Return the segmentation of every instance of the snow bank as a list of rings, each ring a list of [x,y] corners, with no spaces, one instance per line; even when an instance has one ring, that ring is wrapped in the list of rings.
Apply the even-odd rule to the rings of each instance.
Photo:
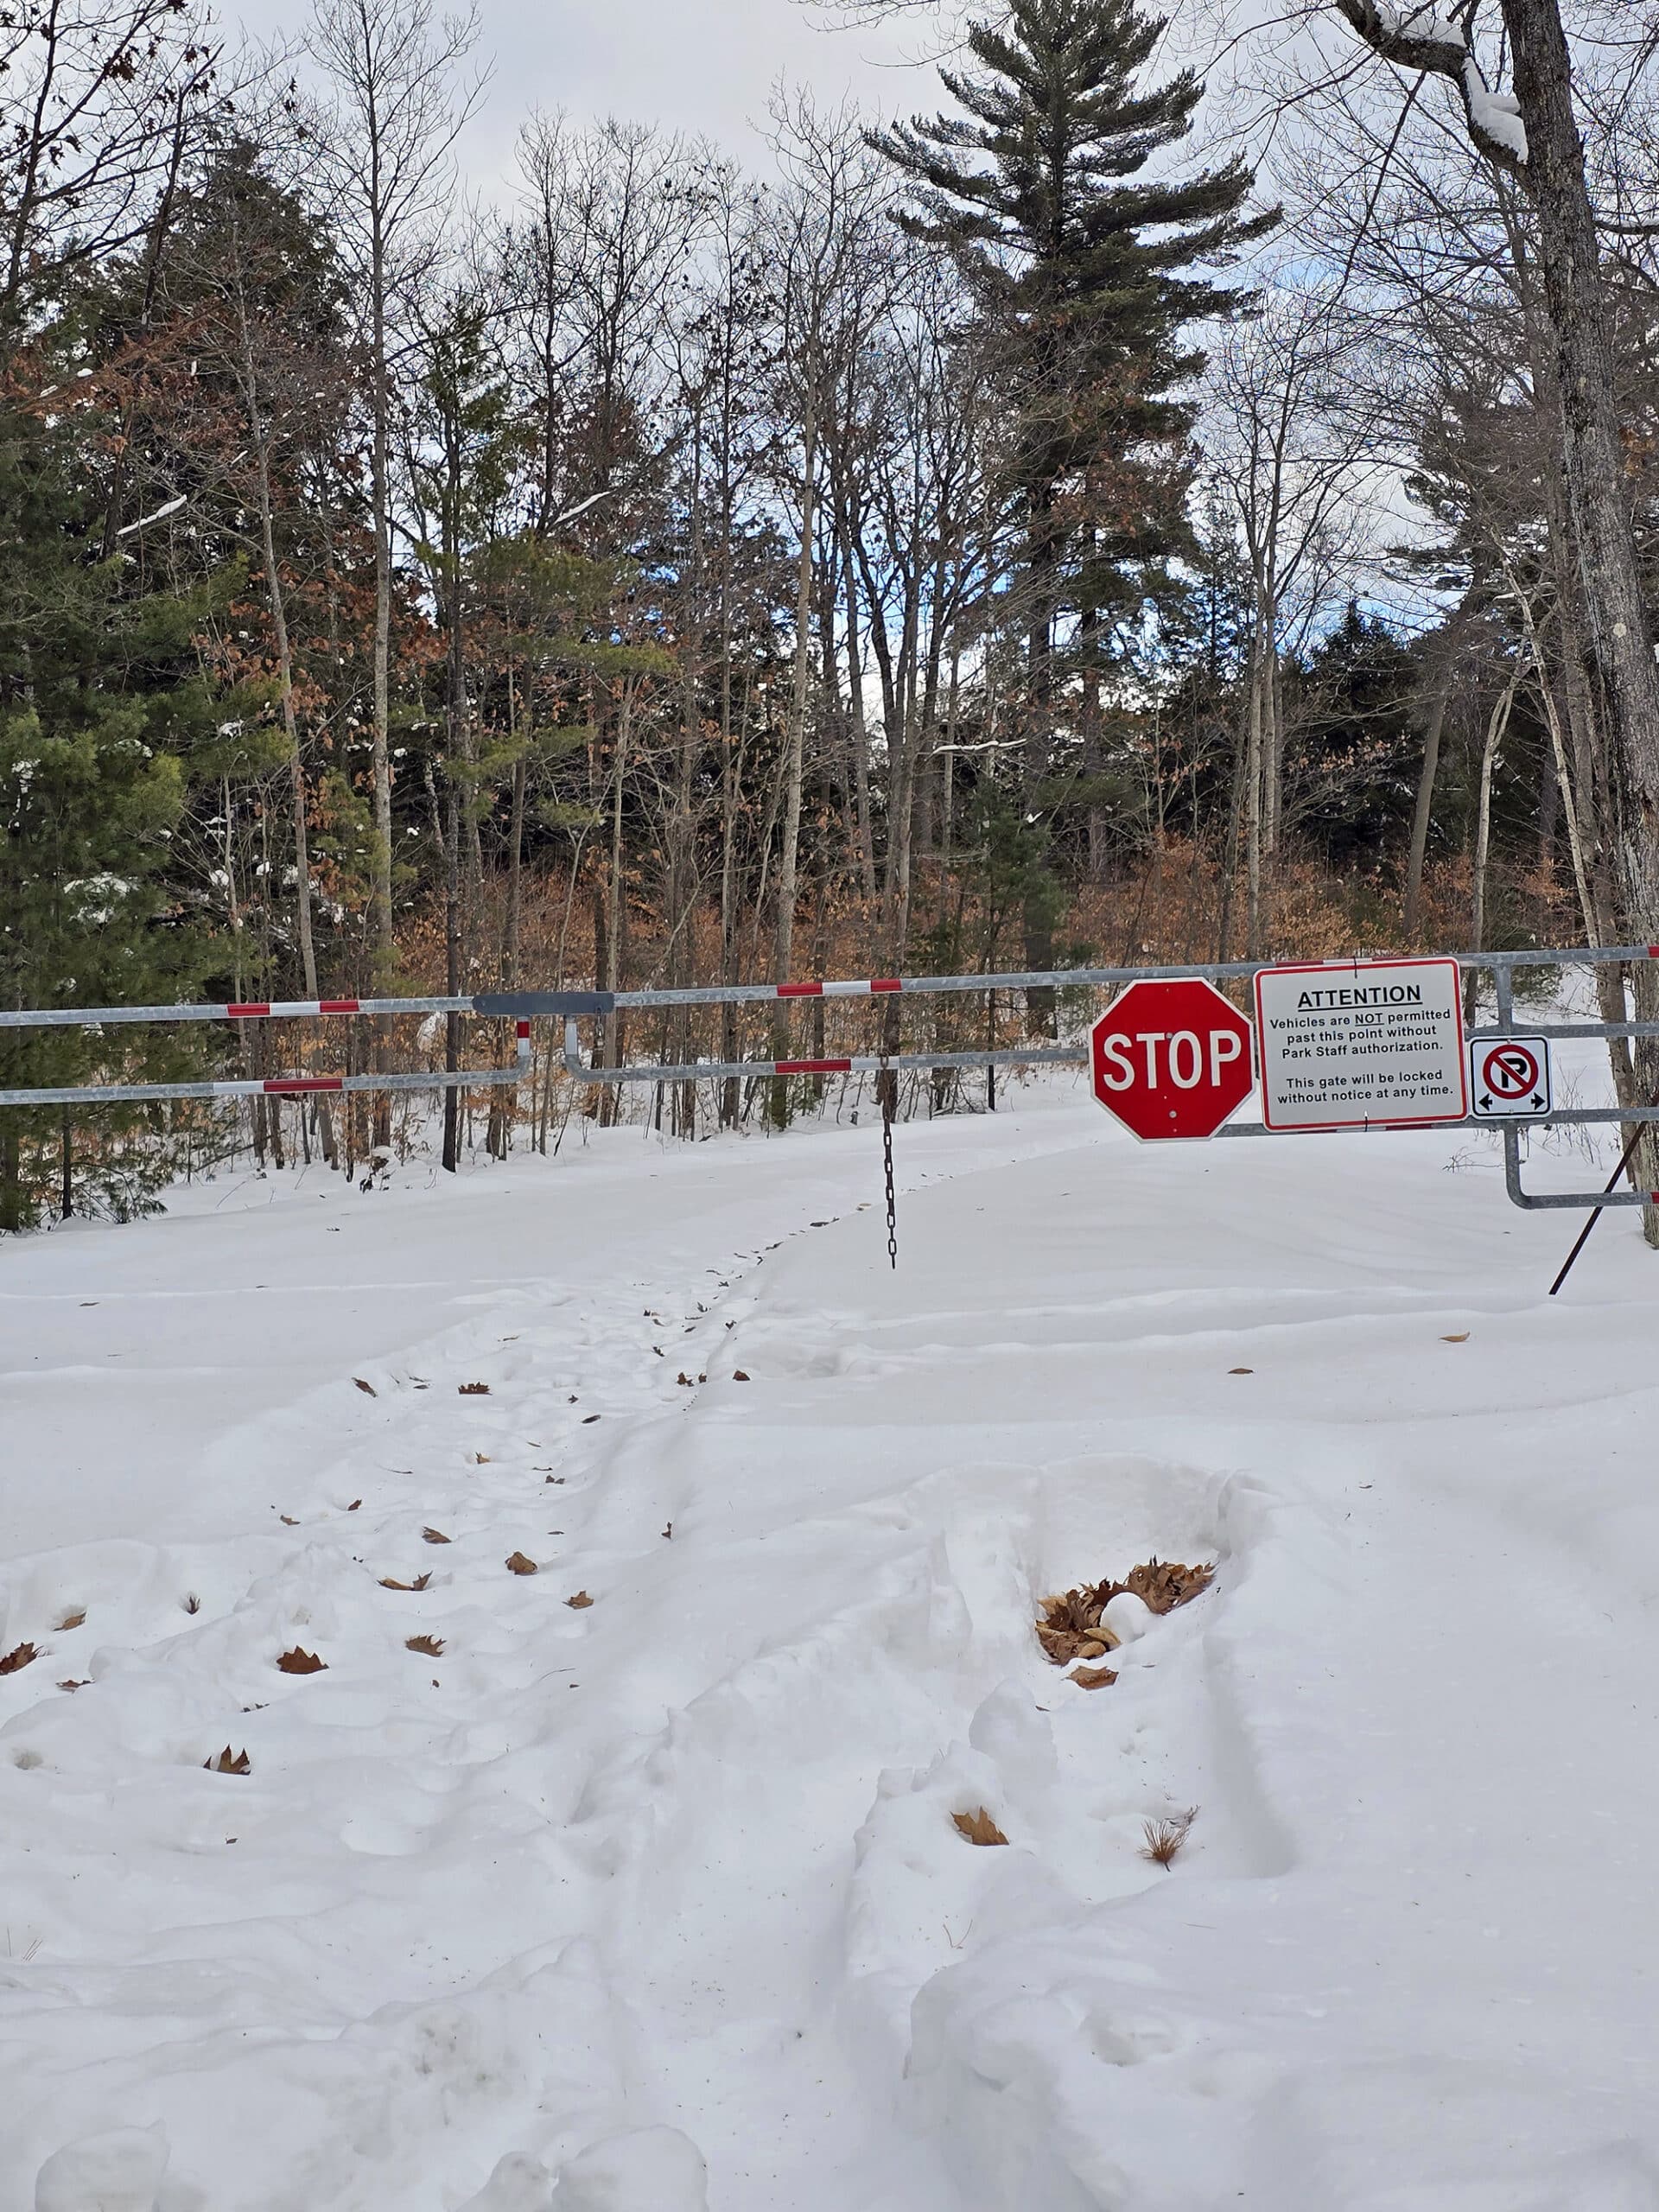
[[[0,2013],[8,2055],[0,2202],[49,2212],[1624,2212],[1659,2206],[1649,1837],[1659,1815],[1659,1514],[1651,1482],[1658,1274],[1625,1219],[1608,1222],[1562,1301],[1545,1300],[1564,1224],[1507,1208],[1493,1148],[1465,1134],[1138,1148],[1063,1088],[1001,1116],[899,1131],[900,1270],[888,1272],[869,1131],[670,1148],[625,1131],[566,1158],[359,1194],[324,1179],[200,1188],[164,1221],[0,1249],[8,1338],[0,1656],[34,1648],[0,1677]],[[1110,1685],[1084,1690],[1045,1661],[1031,1630],[1039,1599],[1153,1556],[1217,1562],[1213,1587],[1168,1615],[1115,1598]],[[1147,1857],[1147,1826],[1193,1814],[1168,1868]],[[1584,1180],[1585,1163],[1540,1154],[1529,1173]]]

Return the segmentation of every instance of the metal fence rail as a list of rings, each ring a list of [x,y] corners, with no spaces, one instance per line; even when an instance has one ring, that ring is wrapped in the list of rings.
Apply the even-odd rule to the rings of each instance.
[[[146,1007],[0,1010],[0,1029],[298,1020],[318,1017],[455,1014],[514,1021],[518,1050],[506,1068],[235,1079],[141,1084],[86,1084],[0,1090],[0,1108],[478,1088],[521,1084],[531,1069],[531,1024],[537,1017],[563,1020],[563,1066],[572,1080],[587,1086],[680,1084],[1087,1063],[1084,1044],[874,1052],[789,1058],[640,1061],[607,1066],[582,1053],[580,1021],[633,1012],[869,999],[884,1001],[976,994],[1093,990],[1149,980],[1248,981],[1280,963],[1244,961],[967,975],[712,985],[676,989],[516,991],[457,996],[202,1004]],[[1496,1020],[1467,1032],[1471,1042],[1517,1035],[1513,1000],[1517,970],[1659,961],[1659,945],[1484,951],[1456,956],[1460,968],[1486,970],[1495,980]],[[1522,1186],[1521,1128],[1502,1123],[1507,1195],[1528,1210],[1642,1205],[1659,1198],[1641,1191],[1534,1193]],[[1659,1037],[1659,1022],[1529,1021],[1526,1034],[1556,1040]],[[1638,1107],[1559,1107],[1529,1126],[1618,1124],[1627,1127],[1659,1122],[1659,1101]],[[1231,1138],[1282,1135],[1257,1120],[1225,1122],[1216,1134]],[[1363,1124],[1363,1132],[1397,1129],[1401,1125],[1379,1121]],[[1479,1126],[1471,1119],[1439,1128]]]
[[[553,992],[480,996],[474,1003],[480,1013],[563,1017],[565,1070],[575,1082],[594,1086],[932,1071],[939,1069],[1087,1064],[1085,1045],[886,1052],[766,1059],[705,1059],[603,1065],[582,1055],[579,1020],[638,1010],[744,1005],[780,1001],[1103,988],[1144,980],[1248,981],[1279,963],[1248,960],[1153,967],[1113,967],[798,983],[715,985],[671,990]],[[1497,1020],[1466,1032],[1471,1043],[1515,1035],[1514,982],[1516,970],[1659,961],[1659,945],[1494,951],[1458,955],[1459,968],[1484,969],[1494,976]],[[1501,1124],[1507,1195],[1528,1210],[1644,1205],[1650,1196],[1643,1191],[1532,1193],[1522,1185],[1521,1129]],[[1659,1037],[1659,1022],[1529,1021],[1527,1034],[1558,1040]],[[1659,1122],[1658,1101],[1641,1107],[1560,1108],[1531,1127]],[[1257,1120],[1225,1122],[1215,1134],[1230,1139],[1282,1135]],[[1399,1132],[1402,1125],[1377,1121],[1354,1133]],[[1471,1119],[1437,1127],[1492,1127]]]
[[[518,1085],[528,1077],[531,1065],[531,1024],[527,1017],[517,1020],[515,1058],[506,1068],[194,1080],[166,1083],[46,1086],[0,1090],[0,1108],[30,1108],[51,1105],[135,1103],[201,1099],[409,1092]],[[330,1001],[148,1007],[0,1011],[0,1028],[101,1028],[106,1026],[210,1020],[296,1020],[320,1015],[470,1014],[474,1007],[470,997],[423,1000]]]

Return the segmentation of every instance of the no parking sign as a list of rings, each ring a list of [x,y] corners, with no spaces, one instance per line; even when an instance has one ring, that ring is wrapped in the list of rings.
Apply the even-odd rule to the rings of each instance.
[[[1549,1042],[1540,1036],[1478,1039],[1469,1046],[1470,1114],[1475,1119],[1542,1119],[1550,1113],[1552,1099]]]

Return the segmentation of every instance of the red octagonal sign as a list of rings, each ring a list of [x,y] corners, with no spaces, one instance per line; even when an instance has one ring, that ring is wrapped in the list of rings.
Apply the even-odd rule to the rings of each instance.
[[[1092,1088],[1098,1101],[1143,1141],[1210,1137],[1254,1090],[1249,1023],[1212,984],[1197,977],[1131,982],[1090,1033]]]

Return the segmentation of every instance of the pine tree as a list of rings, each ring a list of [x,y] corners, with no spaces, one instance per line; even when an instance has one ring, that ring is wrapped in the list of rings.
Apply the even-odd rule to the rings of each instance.
[[[1238,314],[1248,296],[1201,275],[1272,227],[1277,213],[1243,214],[1253,175],[1237,162],[1179,181],[1141,172],[1187,134],[1204,86],[1190,69],[1153,88],[1136,86],[1165,27],[1128,0],[1013,0],[1001,22],[973,25],[966,40],[977,68],[940,70],[944,84],[965,115],[917,118],[871,137],[912,184],[906,228],[950,253],[962,270],[999,372],[1007,412],[1002,461],[1021,537],[1007,607],[1026,639],[1026,804],[1052,806],[1058,717],[1075,724],[1084,774],[1098,772],[1103,690],[1115,651],[1166,588],[1169,559],[1186,548],[1193,381],[1205,356],[1185,334],[1193,323]],[[1026,933],[1032,964],[1046,964],[1046,928],[1034,910]]]
[[[0,1006],[13,1009],[178,1001],[193,995],[209,956],[168,887],[169,841],[185,802],[185,772],[175,745],[175,707],[194,698],[191,632],[202,610],[187,601],[130,590],[123,555],[102,559],[103,488],[83,456],[99,405],[97,376],[77,378],[84,302],[12,362],[0,403]],[[50,1187],[65,1215],[80,1203],[122,1215],[143,1209],[149,1187],[171,1166],[167,1147],[149,1147],[142,1161],[122,1147],[123,1132],[160,1114],[142,1106],[119,1113],[0,1109],[0,1231],[29,1226]],[[79,1027],[0,1030],[0,1090],[171,1077],[184,1072],[189,1045],[168,1030],[114,1028],[102,1034]],[[79,404],[55,414],[47,404],[60,390],[74,391]]]

